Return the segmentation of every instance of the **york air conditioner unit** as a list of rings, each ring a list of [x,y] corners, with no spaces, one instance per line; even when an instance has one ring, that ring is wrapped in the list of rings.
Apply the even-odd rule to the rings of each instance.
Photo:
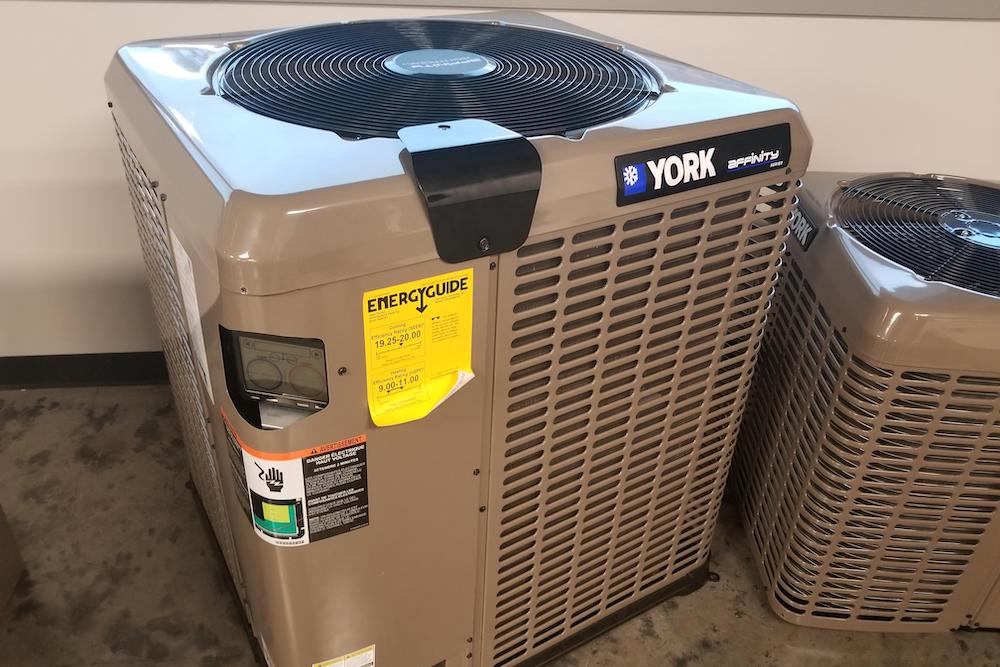
[[[107,83],[194,479],[266,657],[275,666],[379,664],[388,667],[538,664],[668,595],[692,590],[705,578],[711,538],[796,192],[811,144],[797,109],[787,100],[535,14],[491,14],[462,19],[356,22],[271,32],[145,42],[121,48],[108,71]]]
[[[929,631],[966,627],[1000,627],[1000,587],[990,594],[1000,572],[1000,240],[1000,190],[990,184],[952,177],[885,174],[851,180],[824,174],[811,179],[793,228],[737,453],[735,477],[744,519],[772,607],[784,620],[805,625],[856,630]]]

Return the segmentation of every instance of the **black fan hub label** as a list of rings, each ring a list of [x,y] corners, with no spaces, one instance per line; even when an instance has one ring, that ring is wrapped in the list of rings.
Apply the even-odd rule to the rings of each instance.
[[[791,149],[790,126],[786,123],[618,156],[615,159],[617,186],[617,205],[622,206],[670,195],[787,167]]]

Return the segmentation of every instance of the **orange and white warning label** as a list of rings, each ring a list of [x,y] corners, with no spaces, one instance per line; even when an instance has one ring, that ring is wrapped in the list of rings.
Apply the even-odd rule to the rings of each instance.
[[[289,547],[301,546],[368,525],[367,455],[365,434],[292,452],[265,452],[248,445],[236,432],[227,416],[223,414],[229,448],[230,466],[236,492],[243,508],[259,538],[276,546]]]

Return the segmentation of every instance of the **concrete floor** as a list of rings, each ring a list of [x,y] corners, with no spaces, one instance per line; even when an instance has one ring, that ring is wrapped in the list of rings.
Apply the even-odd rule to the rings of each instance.
[[[166,667],[255,666],[253,652],[218,553],[190,489],[178,429],[166,386],[0,392],[0,498],[28,565],[28,573],[0,618],[0,665],[59,667],[154,665]],[[954,633],[924,636],[844,633],[799,628],[779,621],[767,608],[733,513],[725,512],[718,536],[712,568],[721,577],[692,596],[672,599],[557,661],[558,667],[693,667],[697,665],[771,666],[880,665],[1000,665],[1000,633]]]

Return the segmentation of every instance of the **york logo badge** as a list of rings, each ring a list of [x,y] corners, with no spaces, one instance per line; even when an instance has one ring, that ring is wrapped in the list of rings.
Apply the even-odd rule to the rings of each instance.
[[[686,152],[681,155],[672,155],[647,162],[648,167],[654,178],[654,189],[659,190],[663,187],[673,188],[682,183],[686,183],[717,177],[713,159],[716,148],[712,147],[708,149]]]
[[[646,169],[644,164],[640,163],[625,166],[622,170],[622,180],[624,187],[624,193],[626,196],[644,193],[646,190]]]

